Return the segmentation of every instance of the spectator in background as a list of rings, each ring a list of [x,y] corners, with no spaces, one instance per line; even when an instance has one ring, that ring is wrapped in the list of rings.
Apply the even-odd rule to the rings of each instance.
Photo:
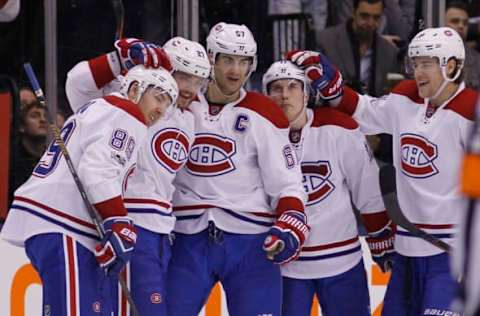
[[[320,33],[318,49],[326,54],[333,63],[337,65],[346,83],[359,93],[375,96],[383,95],[387,81],[387,73],[392,72],[397,72],[399,68],[397,58],[398,49],[386,40],[381,37],[377,32],[384,8],[382,0],[354,0],[354,11],[351,19],[344,23],[324,30]]]
[[[445,15],[445,24],[457,31],[465,43],[468,32],[468,21],[469,17],[467,5],[463,2],[459,1],[454,1],[447,4]],[[465,45],[465,75],[464,80],[467,86],[476,90],[480,90],[480,53],[467,45]]]
[[[352,18],[346,22],[326,29],[320,33],[318,49],[326,54],[339,69],[346,83],[359,93],[372,95],[377,97],[383,95],[387,87],[387,73],[398,72],[399,68],[398,57],[398,48],[378,34],[378,29],[384,9],[384,2],[380,0],[355,0]],[[387,162],[392,162],[391,145],[391,136],[386,134],[371,136],[367,138],[377,159]]]
[[[28,87],[24,86],[23,88],[22,86],[19,90],[20,101],[22,105],[23,105],[29,104],[37,101],[36,97],[33,91]]]
[[[47,122],[45,116],[45,109],[39,102],[35,101],[27,104],[22,104],[20,111],[20,120],[18,144],[16,144],[17,152],[15,155],[15,160],[10,167],[9,199],[13,196],[13,192],[28,179],[37,163],[44,152],[46,147],[47,129]]]

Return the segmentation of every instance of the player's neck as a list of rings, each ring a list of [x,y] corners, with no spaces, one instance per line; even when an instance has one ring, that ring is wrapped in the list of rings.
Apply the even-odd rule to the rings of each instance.
[[[308,118],[307,114],[305,110],[303,110],[294,120],[290,121],[290,130],[294,131],[298,131],[302,129],[306,124],[308,120]]]
[[[439,107],[449,99],[455,94],[459,87],[459,85],[454,83],[448,83],[440,94],[439,96],[434,99],[429,100],[430,104],[434,106],[435,107]]]
[[[227,95],[223,93],[220,89],[214,82],[210,82],[208,85],[207,91],[206,92],[206,96],[207,100],[211,103],[220,104],[225,104],[233,102],[239,99],[240,95],[240,90],[230,95]]]

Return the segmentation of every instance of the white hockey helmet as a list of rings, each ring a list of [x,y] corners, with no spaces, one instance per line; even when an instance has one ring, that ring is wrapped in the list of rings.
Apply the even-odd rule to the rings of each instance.
[[[184,72],[196,76],[204,78],[208,78],[211,70],[211,65],[204,47],[199,43],[180,37],[174,37],[166,42],[163,47],[171,59],[175,70]]]
[[[456,31],[449,27],[441,27],[437,28],[430,28],[423,30],[416,35],[411,41],[408,48],[408,55],[409,59],[416,57],[437,57],[440,65],[443,69],[451,58],[456,58],[458,67],[457,68],[457,72],[453,79],[449,79],[448,81],[453,81],[459,76],[464,65],[465,55],[465,50],[463,41],[459,34]],[[446,70],[442,70],[443,73]]]
[[[245,25],[229,24],[221,21],[211,28],[210,32],[206,39],[207,45],[207,51],[211,58],[213,63],[214,63],[217,54],[222,53],[232,55],[253,57],[252,64],[249,74],[255,70],[257,66],[257,44],[250,30]]]
[[[308,82],[304,70],[301,69],[289,60],[282,60],[273,63],[265,73],[262,79],[262,89],[264,94],[268,95],[268,85],[272,82],[276,80],[285,79],[294,79],[298,80],[303,83],[304,94],[308,95]]]
[[[122,94],[127,97],[130,86],[135,82],[138,82],[138,92],[135,98],[134,102],[138,102],[143,94],[147,89],[149,87],[159,88],[166,92],[172,101],[170,105],[175,104],[178,96],[178,87],[176,81],[168,71],[162,68],[152,69],[154,68],[146,68],[142,65],[137,65],[129,70],[123,79],[123,83],[121,89]]]

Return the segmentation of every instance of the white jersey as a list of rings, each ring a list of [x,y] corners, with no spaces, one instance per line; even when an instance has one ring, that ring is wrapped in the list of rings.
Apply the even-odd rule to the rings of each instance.
[[[115,198],[121,197],[128,177],[135,167],[139,144],[143,143],[147,132],[147,128],[142,114],[137,105],[116,95],[110,95],[103,98],[94,100],[84,106],[65,123],[61,133],[75,168],[91,203],[95,204]],[[70,235],[92,251],[99,238],[96,230],[58,145],[52,143],[40,160],[29,179],[15,191],[13,203],[2,231],[2,238],[21,246],[29,238],[35,235],[55,232]]]
[[[458,90],[453,96],[437,109],[433,116],[427,118],[425,101],[419,97],[416,82],[407,80],[400,83],[389,95],[382,98],[375,98],[358,95],[347,87],[339,109],[352,114],[365,134],[389,133],[393,135],[393,158],[397,173],[396,181],[399,204],[406,217],[420,228],[433,235],[449,243],[453,244],[461,214],[465,208],[465,201],[459,193],[459,167],[466,149],[469,132],[473,125],[474,109],[477,93],[461,84]],[[402,228],[398,227],[395,243],[395,250],[404,256],[427,256],[439,254],[441,250],[425,241],[412,235]]]
[[[364,135],[360,133],[357,123],[350,117],[336,110],[329,108],[318,108],[314,110],[307,109],[308,121],[302,129],[300,141],[294,145],[301,160],[301,167],[303,175],[303,184],[308,197],[306,211],[311,229],[308,237],[297,260],[281,266],[282,275],[292,278],[303,279],[313,279],[334,276],[349,270],[359,263],[362,257],[356,221],[351,202],[352,201],[362,214],[385,212],[378,183],[378,167],[370,151]],[[380,223],[382,227],[388,223]]]
[[[195,117],[195,141],[192,147],[187,164],[178,174],[174,182],[177,189],[174,194],[174,213],[177,218],[175,231],[182,233],[193,234],[205,229],[209,221],[213,221],[220,229],[234,233],[251,234],[265,232],[269,229],[277,214],[289,209],[303,211],[303,203],[305,196],[301,182],[301,172],[288,137],[288,121],[282,111],[272,100],[258,93],[246,92],[242,88],[239,100],[225,105],[214,116],[210,111],[219,110],[214,105],[211,109],[203,94],[189,106]]]
[[[154,232],[167,234],[172,231],[175,221],[172,211],[171,201],[174,190],[172,183],[177,171],[186,163],[190,149],[194,139],[194,121],[192,112],[177,109],[148,128],[148,134],[145,143],[141,144],[136,170],[129,179],[127,189],[124,196],[124,202],[130,216],[136,225]],[[120,80],[113,75],[119,70],[113,69],[117,63],[110,60],[111,55],[107,54],[88,61],[80,62],[69,72],[66,89],[72,108],[76,109],[93,97],[102,95],[109,91],[118,91],[120,87]]]

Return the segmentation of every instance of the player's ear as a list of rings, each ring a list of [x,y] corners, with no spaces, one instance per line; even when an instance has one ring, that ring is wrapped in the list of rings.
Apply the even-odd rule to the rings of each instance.
[[[448,62],[446,66],[446,72],[447,76],[451,78],[454,74],[457,67],[457,61],[453,58],[451,58]]]
[[[136,103],[138,103],[139,100],[138,99],[139,89],[138,82],[134,81],[130,86],[130,87],[128,91],[128,95],[129,99]]]

